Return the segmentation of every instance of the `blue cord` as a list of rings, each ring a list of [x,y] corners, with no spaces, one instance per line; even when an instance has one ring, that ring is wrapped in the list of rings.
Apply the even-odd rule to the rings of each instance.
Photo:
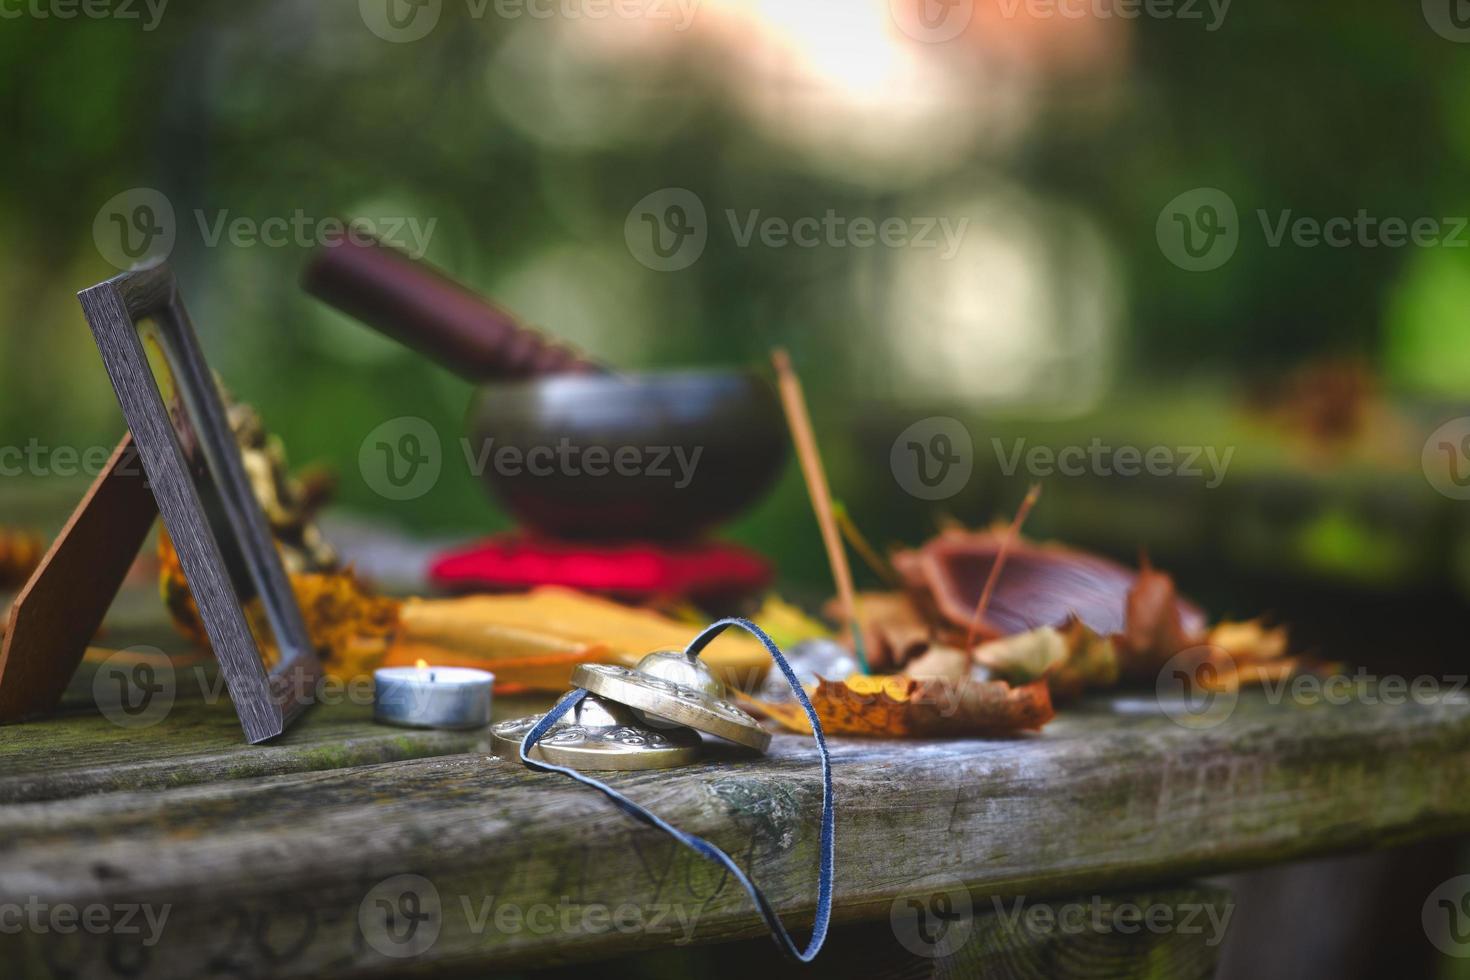
[[[833,895],[835,843],[834,797],[829,754],[819,719],[797,677],[773,640],[752,621],[731,617],[712,624],[691,642],[685,652],[692,661],[710,642],[732,625],[752,633],[766,648],[785,677],[811,723],[820,756],[823,781],[823,797],[820,836],[819,887],[813,934],[805,950],[799,949],[762,892],[721,848],[699,837],[681,831],[611,787],[573,769],[531,759],[528,753],[561,717],[587,696],[587,691],[578,689],[563,699],[528,732],[520,748],[520,761],[532,768],[561,773],[604,794],[628,815],[663,831],[701,855],[723,866],[742,886],[754,902],[778,946],[795,959],[808,964],[818,955],[828,933]]]

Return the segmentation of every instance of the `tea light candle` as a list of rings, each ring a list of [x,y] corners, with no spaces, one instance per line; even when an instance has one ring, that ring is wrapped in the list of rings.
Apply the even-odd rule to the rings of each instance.
[[[452,667],[431,667],[421,659],[415,667],[382,668],[375,671],[374,718],[381,723],[409,727],[452,729],[471,729],[489,725],[494,674],[476,669]]]

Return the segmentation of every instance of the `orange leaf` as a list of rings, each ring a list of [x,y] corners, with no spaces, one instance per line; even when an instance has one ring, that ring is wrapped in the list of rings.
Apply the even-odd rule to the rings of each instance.
[[[809,696],[826,734],[886,737],[963,737],[1010,734],[1040,728],[1055,715],[1045,680],[1015,687],[1000,681],[954,683],[940,679],[919,679],[895,675],[879,676],[854,675],[843,682],[821,679]],[[811,733],[804,711],[796,704],[745,700],[792,731]]]

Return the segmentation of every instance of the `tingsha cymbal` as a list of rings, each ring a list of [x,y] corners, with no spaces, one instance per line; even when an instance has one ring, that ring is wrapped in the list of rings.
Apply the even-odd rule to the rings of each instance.
[[[645,721],[655,724],[683,725],[763,752],[768,748],[771,737],[753,717],[725,699],[675,682],[618,666],[595,664],[581,664],[573,672],[572,683],[607,700],[611,700],[638,710],[646,715]]]
[[[696,657],[690,657],[682,651],[665,650],[650,653],[641,658],[634,668],[639,673],[695,690],[714,698],[726,698],[726,687],[703,660]]]
[[[640,724],[628,707],[589,695],[533,746],[530,756],[535,760],[581,770],[639,770],[669,768],[698,761],[703,742],[696,733],[684,727],[657,729]],[[519,751],[525,737],[544,716],[539,714],[497,724],[492,727],[492,752],[499,757],[519,762]]]

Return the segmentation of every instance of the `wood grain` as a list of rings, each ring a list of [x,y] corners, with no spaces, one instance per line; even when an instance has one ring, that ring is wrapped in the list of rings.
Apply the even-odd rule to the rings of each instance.
[[[716,869],[574,783],[477,753],[208,783],[157,792],[128,792],[0,807],[0,902],[150,903],[171,908],[161,942],[144,948],[135,936],[0,935],[0,955],[38,972],[63,962],[111,976],[118,961],[134,976],[360,976],[420,968],[505,969],[662,946],[760,935],[761,926],[742,890]],[[837,914],[841,921],[887,920],[895,902],[938,879],[961,883],[982,906],[997,896],[1075,895],[1349,849],[1378,846],[1470,830],[1470,705],[1448,702],[1300,707],[1270,704],[1247,696],[1223,725],[1199,732],[1176,726],[1142,698],[1087,702],[1061,716],[1041,735],[1008,741],[889,742],[833,740],[838,815]],[[613,775],[610,781],[684,830],[709,838],[736,855],[793,925],[811,921],[820,779],[810,740],[781,735],[765,759],[724,751],[698,766],[661,773]],[[437,936],[414,960],[397,959],[381,951],[382,908],[398,908],[416,890]],[[638,919],[638,930],[584,918],[589,907]]]
[[[882,923],[848,924],[833,929],[815,968],[791,961],[766,939],[697,947],[670,948],[633,954],[597,964],[594,969],[609,976],[662,977],[697,976],[702,980],[811,980],[812,976],[880,980],[956,980],[974,978],[1005,978],[1009,980],[1144,980],[1186,980],[1213,977],[1223,941],[1234,929],[1236,902],[1230,891],[1212,884],[1189,884],[1053,899],[983,899],[971,905],[968,915],[952,916],[948,931],[932,933],[937,940],[951,939],[955,950],[912,943],[914,933],[887,927]],[[579,964],[530,974],[538,980],[577,980],[589,967]],[[469,980],[468,972],[455,975]]]
[[[1074,980],[1126,980],[1130,978],[1167,978],[1171,980],[1212,977],[1234,908],[1228,893],[1222,889],[1200,885],[1120,893],[1072,896],[1058,899],[994,899],[977,904],[971,936],[957,951],[936,960],[933,978],[966,977],[1009,978],[1016,980],[1053,980],[1062,976]]]
[[[0,743],[0,804],[61,799],[122,790],[147,791],[229,780],[344,768],[367,764],[467,752],[489,747],[485,732],[449,732],[396,728],[374,724],[370,704],[325,705],[268,746],[242,747],[238,720],[223,694],[215,671],[199,669],[198,690],[190,690],[194,671],[185,671],[179,694],[167,720],[146,728],[121,729],[100,713],[76,714],[8,729]]]

